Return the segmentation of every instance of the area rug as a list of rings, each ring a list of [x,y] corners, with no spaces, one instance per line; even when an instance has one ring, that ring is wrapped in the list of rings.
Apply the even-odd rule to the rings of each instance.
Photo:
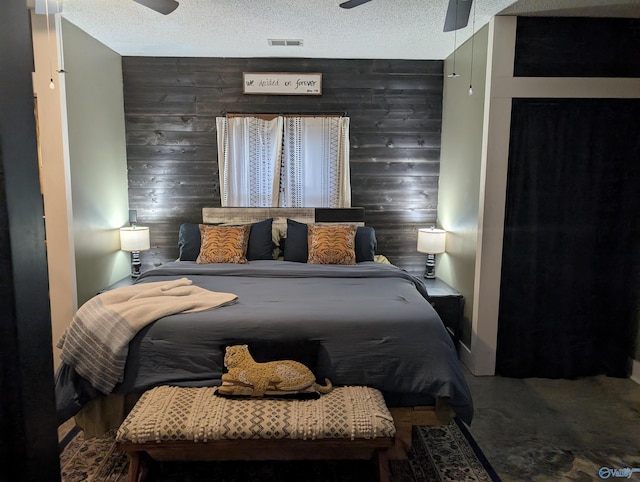
[[[370,482],[378,480],[374,463],[366,461],[295,461],[291,462],[230,462],[154,463],[149,480],[157,482],[295,482]],[[392,482],[500,482],[499,478],[463,423],[455,420],[448,425],[435,427],[413,427],[413,446],[407,461],[391,461]],[[61,482],[125,482],[128,468],[127,456],[116,450],[113,431],[101,437],[85,440],[82,433],[74,427],[61,437]]]

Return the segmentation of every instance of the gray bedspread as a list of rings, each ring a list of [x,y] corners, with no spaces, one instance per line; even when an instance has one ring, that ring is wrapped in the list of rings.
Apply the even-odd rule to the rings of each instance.
[[[194,262],[169,263],[143,274],[137,283],[164,281],[186,277],[202,288],[236,294],[238,302],[221,310],[176,314],[159,319],[139,332],[130,344],[124,379],[113,391],[121,393],[140,392],[161,384],[188,386],[218,385],[224,371],[223,360],[224,347],[228,344],[277,342],[308,343],[316,350],[314,368],[318,379],[329,378],[334,385],[367,385],[381,390],[391,406],[431,403],[438,397],[447,397],[457,416],[470,424],[473,412],[471,396],[461,370],[453,344],[441,321],[429,303],[422,284],[406,272],[394,266],[370,262],[360,263],[354,266],[316,265],[279,261],[253,261],[245,265],[217,264],[198,265]],[[77,406],[92,395],[91,389],[63,364],[56,378],[59,409],[67,416],[74,410],[68,404],[71,397]]]

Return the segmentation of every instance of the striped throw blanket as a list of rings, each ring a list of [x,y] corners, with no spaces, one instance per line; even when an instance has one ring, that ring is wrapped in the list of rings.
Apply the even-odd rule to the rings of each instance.
[[[186,278],[165,282],[142,283],[116,289],[99,294],[80,307],[74,316],[70,325],[65,331],[57,345],[61,350],[61,359],[89,382],[98,390],[106,394],[110,394],[116,384],[123,380],[125,363],[127,358],[129,343],[140,329],[159,318],[173,314],[203,311],[235,303],[238,297],[232,293],[214,292],[192,285],[192,281]]]

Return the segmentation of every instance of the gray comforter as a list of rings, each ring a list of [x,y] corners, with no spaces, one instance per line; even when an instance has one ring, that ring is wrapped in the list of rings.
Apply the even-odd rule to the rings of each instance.
[[[121,393],[139,392],[161,384],[188,386],[218,385],[224,371],[223,354],[225,345],[240,343],[263,345],[271,343],[296,345],[313,352],[311,365],[319,379],[329,378],[334,385],[366,385],[382,390],[390,406],[432,404],[437,397],[447,397],[457,416],[469,424],[473,413],[471,397],[462,373],[453,344],[441,321],[429,303],[422,284],[410,275],[394,266],[370,262],[360,263],[354,266],[316,265],[279,261],[253,261],[245,265],[217,264],[198,265],[194,262],[169,263],[143,274],[137,283],[164,281],[186,277],[202,288],[236,294],[238,303],[216,310],[194,313],[182,313],[164,317],[141,330],[130,344],[124,379],[113,391]],[[63,365],[56,376],[59,417],[71,416],[87,400],[98,394],[68,366]]]

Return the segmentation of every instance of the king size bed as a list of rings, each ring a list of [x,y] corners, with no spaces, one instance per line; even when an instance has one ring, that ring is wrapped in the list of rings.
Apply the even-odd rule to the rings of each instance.
[[[177,313],[162,317],[141,328],[128,344],[126,365],[110,395],[139,394],[158,385],[197,386],[221,385],[225,346],[247,343],[258,361],[286,357],[295,358],[310,366],[319,380],[329,379],[334,385],[366,385],[380,390],[398,423],[412,424],[429,423],[449,413],[470,424],[473,414],[472,400],[458,362],[456,351],[446,330],[432,306],[422,283],[400,268],[376,261],[374,232],[354,227],[356,260],[353,264],[330,264],[303,262],[305,254],[293,252],[297,230],[308,234],[317,221],[315,214],[296,222],[286,216],[297,214],[278,210],[277,216],[268,219],[269,233],[281,232],[283,224],[288,227],[283,259],[250,259],[245,263],[202,263],[201,247],[189,245],[188,228],[196,239],[195,226],[182,225],[180,237],[181,259],[143,273],[135,285],[188,279],[195,286],[209,291],[230,293],[238,297],[233,304],[194,313]],[[76,371],[68,357],[56,374],[56,391],[59,420],[64,420],[107,396]],[[250,222],[258,216],[273,215],[273,210],[252,212]],[[204,220],[215,225],[219,218],[205,215]],[[248,254],[259,245],[249,240]],[[307,245],[307,256],[310,261],[313,248]],[[438,413],[425,407],[443,408]],[[230,211],[222,209],[226,221]]]

